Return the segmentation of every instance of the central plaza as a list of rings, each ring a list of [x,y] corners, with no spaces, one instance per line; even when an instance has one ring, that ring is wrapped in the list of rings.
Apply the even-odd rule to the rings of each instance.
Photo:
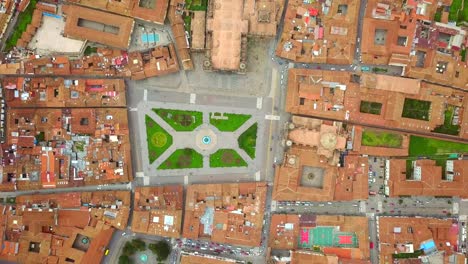
[[[261,149],[261,136],[264,132],[263,115],[256,109],[229,107],[160,102],[147,102],[139,105],[138,109],[139,123],[146,130],[141,129],[140,141],[142,151],[141,155],[145,175],[156,176],[162,176],[196,174],[210,173],[215,175],[217,169],[234,173],[245,173],[258,171],[259,165],[256,161],[258,154],[256,149]]]

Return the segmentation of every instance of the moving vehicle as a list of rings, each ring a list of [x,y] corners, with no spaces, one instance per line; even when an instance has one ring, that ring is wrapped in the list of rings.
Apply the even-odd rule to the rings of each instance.
[[[370,72],[371,68],[370,70],[370,67],[366,66],[361,66],[361,71],[366,72]]]

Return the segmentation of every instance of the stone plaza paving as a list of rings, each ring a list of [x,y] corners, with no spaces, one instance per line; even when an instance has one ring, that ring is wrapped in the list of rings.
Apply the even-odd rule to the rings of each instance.
[[[149,101],[141,102],[138,106],[138,119],[142,160],[145,175],[150,176],[181,176],[190,175],[242,173],[253,174],[260,170],[259,152],[263,150],[264,143],[265,117],[265,113],[257,109],[248,108],[225,107],[209,105],[189,104]],[[150,164],[148,156],[148,150],[145,119],[146,114],[173,137],[173,142],[171,146],[158,157],[155,161]],[[163,109],[197,111],[203,113],[203,123],[192,131],[177,131],[157,114],[152,109]],[[203,168],[158,169],[161,164],[165,161],[178,149],[186,149],[188,148],[194,150],[203,156]],[[221,132],[214,126],[210,124],[210,113],[222,113],[250,115],[252,116],[234,132]],[[234,149],[244,161],[248,164],[247,167],[226,167],[214,168],[210,167],[210,155],[221,149]],[[239,147],[238,139],[241,134],[257,122],[256,156],[252,159],[244,150]]]

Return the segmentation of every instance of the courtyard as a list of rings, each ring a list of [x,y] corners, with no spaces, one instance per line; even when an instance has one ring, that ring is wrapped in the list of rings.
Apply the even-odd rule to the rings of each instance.
[[[459,120],[454,118],[455,114],[456,111],[460,111],[460,108],[456,107],[452,105],[448,105],[445,110],[444,115],[444,124],[435,128],[433,132],[451,135],[458,135],[460,130],[460,125],[458,124]]]
[[[361,144],[364,146],[376,147],[399,148],[402,146],[403,139],[402,135],[381,131],[367,129],[363,131]]]
[[[139,111],[139,125],[144,126],[145,135],[140,137],[143,151],[141,159],[144,165],[144,171],[146,175],[161,175],[165,176],[195,174],[204,172],[209,173],[213,170],[220,169],[224,171],[236,173],[251,172],[257,170],[259,166],[256,161],[257,149],[260,144],[258,135],[264,131],[263,116],[254,109],[231,108],[227,109],[219,106],[204,106],[188,104],[155,102],[150,104],[146,103],[143,111]]]
[[[438,155],[444,155],[454,153],[461,153],[465,154],[468,153],[468,144],[454,142],[422,137],[416,136],[411,136],[410,139],[409,152],[409,156],[413,157],[425,155],[429,156]]]
[[[414,99],[409,98],[405,98],[402,115],[402,117],[421,120],[428,121],[429,121],[430,116],[431,102],[429,101],[425,101]]]
[[[367,113],[371,114],[380,115],[381,113],[382,103],[373,102],[365,101],[361,101],[360,108],[360,112],[363,113]]]

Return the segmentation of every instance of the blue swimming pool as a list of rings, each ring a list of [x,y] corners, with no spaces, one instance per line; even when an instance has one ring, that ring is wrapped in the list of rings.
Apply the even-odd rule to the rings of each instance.
[[[143,43],[155,43],[159,42],[160,38],[159,34],[155,33],[143,33],[141,37]]]

